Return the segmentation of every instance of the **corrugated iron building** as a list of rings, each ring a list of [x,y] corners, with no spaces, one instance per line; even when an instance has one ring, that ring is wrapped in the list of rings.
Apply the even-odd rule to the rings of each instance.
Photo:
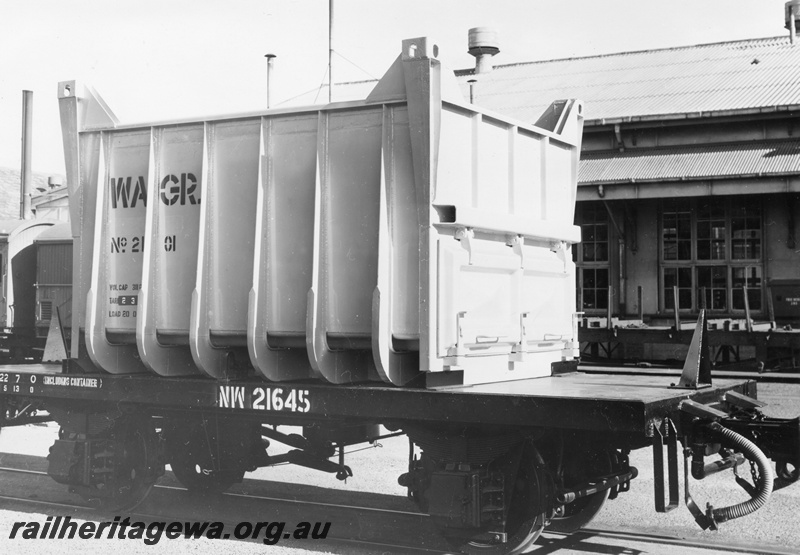
[[[788,280],[800,279],[800,246],[797,235],[800,186],[800,45],[791,45],[788,36],[569,59],[496,66],[490,74],[472,75],[472,71],[456,72],[463,84],[476,78],[472,91],[475,103],[534,122],[552,99],[576,97],[585,101],[585,132],[580,170],[577,221],[583,228],[583,242],[574,254],[580,268],[578,303],[589,316],[608,314],[634,319],[642,314],[647,323],[672,321],[675,288],[680,312],[688,321],[705,307],[711,317],[742,318],[747,304],[754,319],[770,318],[770,283],[776,287],[777,315],[800,321],[800,308],[784,295]]]

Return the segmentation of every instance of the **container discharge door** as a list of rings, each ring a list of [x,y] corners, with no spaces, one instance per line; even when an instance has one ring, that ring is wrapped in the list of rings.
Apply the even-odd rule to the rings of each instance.
[[[197,279],[197,271],[204,150],[204,126],[203,123],[153,128],[151,173],[153,185],[148,203],[145,233],[148,246],[144,263],[139,315],[137,323],[137,342],[142,360],[152,371],[165,376],[185,375],[199,373],[189,348],[192,293]]]
[[[101,131],[97,145],[97,173],[93,187],[96,192],[96,202],[92,220],[94,224],[94,245],[92,249],[92,270],[86,304],[86,341],[88,354],[95,364],[111,373],[130,373],[147,371],[139,358],[136,345],[136,325],[142,282],[142,271],[145,247],[145,220],[149,171],[150,139],[149,130],[111,133]]]
[[[432,252],[437,315],[430,325],[436,329],[434,369],[463,370],[467,381],[488,381],[550,375],[552,363],[574,358],[575,268],[569,247],[580,240],[580,230],[572,224],[575,202],[577,151],[575,144],[543,129],[527,128],[491,115],[443,103],[441,114],[441,135],[433,202],[438,220],[433,223]],[[577,119],[580,105],[571,104],[572,118]]]
[[[253,364],[266,378],[276,381],[306,379],[317,375],[311,365],[307,349],[306,323],[308,311],[308,294],[312,286],[315,266],[315,219],[318,181],[317,174],[319,133],[321,116],[317,111],[295,114],[279,115],[263,119],[260,174],[257,206],[253,284],[249,299],[248,346]]]
[[[253,277],[254,244],[260,157],[261,118],[252,118],[241,121],[206,123],[204,143],[205,152],[203,172],[199,188],[201,192],[198,256],[198,269],[191,301],[191,317],[189,327],[190,346],[195,363],[206,374],[221,379],[230,378],[252,371],[247,348],[248,299]]]

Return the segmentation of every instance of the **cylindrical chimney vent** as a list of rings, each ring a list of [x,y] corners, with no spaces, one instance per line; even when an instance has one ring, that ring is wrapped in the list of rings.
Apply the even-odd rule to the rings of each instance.
[[[791,0],[785,3],[785,28],[790,31],[790,40],[791,44],[795,44],[796,30],[799,25],[800,27],[800,0]]]
[[[269,53],[264,56],[267,58],[267,70],[266,74],[267,82],[267,108],[270,108],[272,104],[272,80],[274,68],[273,62],[277,55],[274,54]]]
[[[32,126],[33,92],[28,90],[23,90],[22,115],[22,134],[20,200],[20,219],[28,219],[32,218],[31,207],[32,183],[31,161],[32,145]]]
[[[469,43],[468,53],[476,58],[475,74],[479,74],[491,72],[493,68],[492,57],[500,52],[498,35],[495,30],[488,27],[477,27],[469,30]]]

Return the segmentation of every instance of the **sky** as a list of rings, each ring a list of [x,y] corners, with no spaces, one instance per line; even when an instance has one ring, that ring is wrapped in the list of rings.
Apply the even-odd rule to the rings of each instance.
[[[33,90],[32,169],[40,173],[64,174],[64,167],[57,99],[57,83],[74,79],[94,87],[123,124],[266,109],[266,53],[276,54],[272,79],[272,106],[317,89],[327,81],[329,0],[138,0],[120,3],[107,0],[0,0],[0,167],[21,168],[22,90]],[[783,18],[784,0],[407,0],[334,0],[334,82],[380,78],[399,53],[402,39],[429,36],[439,45],[439,58],[452,69],[473,67],[474,59],[467,54],[467,33],[471,27],[490,26],[498,32],[501,51],[495,58],[495,64],[563,58],[786,35]]]

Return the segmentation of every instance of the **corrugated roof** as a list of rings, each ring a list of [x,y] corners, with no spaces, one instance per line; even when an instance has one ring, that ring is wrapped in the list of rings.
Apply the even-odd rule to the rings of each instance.
[[[72,241],[71,226],[69,223],[60,223],[50,227],[37,236],[34,242],[65,242]]]
[[[21,232],[31,227],[46,225],[51,226],[53,220],[35,219],[22,220],[18,219],[0,219],[0,236],[18,235]]]
[[[490,74],[480,77],[476,87],[475,102],[498,112],[514,116],[525,121],[535,121],[552,100],[563,98],[579,98],[585,102],[585,118],[591,120],[643,118],[657,116],[766,109],[800,105],[800,47],[791,46],[787,36],[577,58],[496,66]],[[470,71],[458,71],[457,74],[466,92],[466,81],[472,77]]]
[[[588,184],[683,180],[745,176],[770,176],[800,173],[800,140],[783,140],[777,141],[742,143],[726,145],[675,147],[651,149],[639,149],[627,151],[583,152],[579,170],[579,184]]]
[[[783,109],[800,105],[800,45],[793,47],[786,36],[573,58],[499,65],[490,73],[479,77],[475,92],[475,103],[528,122],[535,122],[554,99],[578,98],[584,101],[586,121],[694,115],[694,114],[734,111]],[[376,81],[338,84],[334,90],[335,100],[351,100],[365,98]],[[299,96],[281,105],[314,104],[327,101],[327,88]],[[468,80],[474,78],[471,69],[455,71],[465,97],[469,97]]]
[[[20,207],[20,170],[0,167],[0,219],[15,219],[19,217]],[[48,174],[33,173],[32,177],[33,195],[34,199],[39,196],[38,188],[49,190],[48,183]]]
[[[577,97],[584,101],[586,122],[591,124],[642,119],[664,120],[718,114],[800,110],[800,45],[792,46],[786,36],[555,60],[499,65],[489,74],[478,76],[474,103],[527,122],[535,122],[553,100]],[[587,184],[715,178],[748,175],[800,174],[800,141],[786,140],[748,144],[677,147],[600,152],[582,151],[578,183]],[[365,98],[376,82],[366,81],[339,85],[334,89],[337,100]],[[470,69],[455,72],[465,97],[469,96],[468,80],[475,78]],[[314,92],[316,99],[327,98],[327,93]],[[308,95],[294,100],[313,102]]]

